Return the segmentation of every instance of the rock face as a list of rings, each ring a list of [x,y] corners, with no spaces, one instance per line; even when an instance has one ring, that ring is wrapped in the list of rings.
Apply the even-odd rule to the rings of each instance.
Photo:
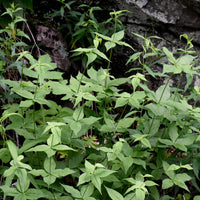
[[[179,36],[184,33],[188,34],[189,38],[194,38],[193,41],[197,50],[199,50],[200,38],[200,0],[137,0],[116,0],[114,4],[112,3],[112,0],[108,0],[112,6],[108,7],[109,3],[106,3],[106,7],[109,9],[113,9],[113,5],[114,5],[116,10],[129,10],[131,13],[127,13],[126,17],[122,20],[127,27],[129,37],[133,38],[134,41],[138,39],[132,36],[131,32],[135,32],[144,35],[157,35],[163,37],[165,40],[166,46],[175,48],[180,47],[185,45],[185,41],[180,41]],[[105,5],[102,0],[101,5]]]
[[[155,46],[159,48],[165,46],[171,51],[179,48],[183,48],[186,46],[186,42],[184,39],[180,39],[180,35],[186,33],[191,40],[193,38],[194,51],[200,52],[200,0],[114,0],[107,0],[106,2],[102,0],[99,5],[105,9],[112,10],[129,10],[130,12],[126,14],[122,20],[127,29],[126,33],[128,42],[132,44],[137,52],[137,46],[141,46],[144,41],[140,38],[135,36],[131,33],[138,33],[144,36],[150,36],[155,35],[164,38],[164,40],[157,40]],[[175,76],[172,81],[171,86],[177,86],[177,77]],[[194,76],[194,83],[195,85],[199,84],[199,80],[198,76]],[[157,84],[158,85],[164,84],[167,80],[160,80],[160,83],[151,83],[151,85]],[[183,76],[181,81],[183,86],[187,82],[185,77]],[[162,70],[160,66],[155,66],[156,70]]]
[[[100,12],[98,18],[102,20],[107,20],[103,18],[108,15],[108,11],[119,10],[127,10],[131,12],[125,14],[121,19],[126,28],[126,38],[127,42],[134,46],[135,49],[139,51],[143,42],[141,38],[135,36],[131,33],[138,33],[144,36],[150,36],[154,35],[159,36],[165,40],[155,40],[155,46],[159,48],[165,46],[171,51],[179,48],[183,48],[187,45],[185,39],[180,39],[179,35],[186,33],[189,38],[193,38],[194,50],[200,53],[200,0],[106,0],[108,1],[102,0],[95,1],[87,0],[77,0],[78,3],[84,3],[93,6],[100,6],[107,14],[103,17]],[[46,42],[48,48],[53,59],[63,71],[67,71],[71,68],[71,64],[67,55],[66,46],[67,46],[63,41],[62,37],[54,30],[45,30],[45,27],[39,27],[37,38],[38,42]],[[59,5],[56,0],[48,1],[42,0],[43,3],[38,4],[38,8],[43,5],[47,6],[50,2],[59,9]],[[121,63],[123,55],[120,58],[120,62],[116,61],[122,69]],[[157,71],[161,70],[161,66],[154,66]],[[195,76],[195,83],[199,83],[199,79]],[[176,77],[173,84],[177,82]],[[184,78],[183,80],[184,84],[186,81]]]
[[[52,61],[56,63],[58,68],[65,72],[69,71],[70,67],[71,67],[71,63],[69,60],[67,48],[67,44],[64,41],[61,34],[52,28],[50,28],[46,26],[39,25],[36,29],[37,29],[37,34],[36,38],[37,42],[41,44],[43,47],[44,48],[45,46],[45,53],[47,53],[51,56],[52,60]]]

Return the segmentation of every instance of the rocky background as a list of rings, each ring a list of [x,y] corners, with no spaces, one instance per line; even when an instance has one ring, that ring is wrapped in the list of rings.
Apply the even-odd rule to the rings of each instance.
[[[195,45],[196,50],[199,50],[200,40],[200,0],[118,0],[114,1],[110,0],[107,0],[107,3],[100,2],[101,6],[102,6],[106,9],[113,9],[113,5],[115,10],[128,10],[130,11],[123,20],[124,23],[127,27],[127,35],[137,41],[137,38],[132,36],[130,32],[135,32],[144,35],[147,33],[149,35],[157,35],[165,39],[159,46],[167,46],[171,49],[180,47],[185,46],[185,41],[180,41],[179,36],[184,33],[188,34],[189,38],[194,38],[193,42]]]
[[[200,0],[105,0],[93,0],[95,1],[87,0],[80,0],[79,2],[94,6],[98,6],[102,8],[104,12],[97,12],[98,18],[103,20],[107,16],[109,16],[109,12],[113,10],[127,10],[131,12],[125,14],[125,16],[121,19],[126,28],[126,41],[132,45],[135,49],[137,51],[141,50],[142,39],[132,34],[133,33],[138,33],[144,36],[150,36],[155,35],[164,38],[164,40],[156,40],[155,46],[159,48],[165,46],[171,51],[180,48],[184,48],[187,42],[183,39],[180,40],[180,35],[186,33],[191,38],[193,38],[194,50],[200,53]],[[47,36],[47,40],[57,39],[54,41],[47,41],[47,44],[52,44],[48,48],[47,52],[51,54],[54,61],[58,62],[58,67],[64,71],[70,72],[70,69],[75,70],[80,68],[73,67],[68,58],[68,50],[67,45],[60,33],[55,34],[57,28],[55,24],[61,24],[59,23],[54,23],[54,28],[49,26],[45,28],[44,25],[40,26],[37,34],[38,42],[40,42],[41,38]],[[123,74],[128,68],[124,68],[124,64],[128,59],[130,52],[122,52],[119,54],[114,56],[112,63],[113,73]],[[56,0],[48,1],[43,0],[38,3],[35,0],[34,6],[36,11],[38,8],[38,16],[41,16],[41,12],[50,12],[45,9],[48,8],[59,8],[58,2]],[[152,80],[152,85],[162,85],[164,80]],[[177,77],[175,76],[171,85],[176,86],[177,81]],[[198,86],[199,82],[197,75],[194,79],[194,84]],[[161,66],[154,66],[155,70],[162,71]],[[182,80],[182,85],[186,84],[186,80],[183,75]],[[53,33],[53,37],[49,37],[47,33]],[[59,62],[59,57],[63,58]]]

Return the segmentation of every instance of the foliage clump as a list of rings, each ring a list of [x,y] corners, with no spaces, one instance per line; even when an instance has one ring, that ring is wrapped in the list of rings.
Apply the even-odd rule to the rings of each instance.
[[[173,53],[165,47],[158,49],[153,45],[152,39],[161,39],[155,36],[147,38],[136,34],[144,40],[143,51],[134,53],[126,62],[134,64],[137,59],[140,68],[128,70],[133,74],[125,78],[115,78],[110,72],[110,65],[113,53],[119,46],[134,49],[123,40],[125,31],[117,28],[120,23],[119,17],[124,11],[113,11],[109,22],[114,20],[114,29],[111,35],[97,30],[89,29],[91,34],[88,39],[90,45],[86,47],[81,45],[72,52],[74,57],[84,57],[84,72],[65,81],[62,72],[56,71],[56,64],[52,62],[49,55],[42,55],[37,59],[22,48],[25,44],[21,42],[20,37],[29,37],[22,31],[18,31],[15,26],[19,21],[24,23],[25,19],[17,17],[12,17],[13,29],[10,29],[11,25],[1,30],[1,40],[5,42],[1,45],[1,72],[2,102],[0,123],[1,141],[0,158],[2,163],[0,170],[2,175],[1,180],[0,192],[2,196],[16,199],[46,199],[85,200],[110,199],[114,200],[177,199],[200,199],[199,192],[199,161],[200,157],[199,146],[200,138],[199,134],[200,110],[196,105],[199,95],[199,86],[191,87],[193,75],[199,75],[199,69],[196,65],[198,58],[192,48],[192,42],[185,34],[181,36],[185,38],[187,42],[186,48]],[[154,92],[148,88],[147,76],[158,77],[163,77],[167,80],[166,84],[159,86]],[[65,8],[72,15],[71,6],[73,2],[67,3],[60,1],[62,5],[61,10],[53,14],[65,17]],[[19,80],[9,78],[4,75],[10,69],[17,70],[20,76]],[[176,88],[169,86],[170,79],[175,75],[179,75],[179,82]],[[184,72],[188,81],[184,89],[180,89],[180,80]],[[155,73],[151,68],[158,63],[163,65],[163,72]],[[92,11],[97,9],[90,8],[90,23],[95,27],[97,22]],[[74,108],[60,106],[59,101],[70,101]],[[20,9],[12,5],[4,14],[14,13]],[[108,62],[106,66],[96,68],[96,61]],[[127,92],[122,89],[124,84],[128,84],[132,92]],[[78,42],[77,38],[82,32],[76,33],[73,45]],[[52,95],[56,97],[55,101],[48,97]],[[194,101],[193,105],[189,104],[190,99]],[[10,47],[3,48],[5,43]],[[187,91],[190,95],[182,95]],[[11,30],[15,31],[15,36]]]

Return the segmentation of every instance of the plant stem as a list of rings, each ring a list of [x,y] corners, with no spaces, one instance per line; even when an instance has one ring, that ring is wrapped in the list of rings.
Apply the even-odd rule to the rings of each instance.
[[[174,98],[174,102],[176,98],[176,96],[177,94],[180,86],[181,76],[181,74],[179,74],[179,78],[177,87],[174,95],[175,95]]]
[[[81,77],[79,81],[79,85],[77,90],[77,94],[79,92],[82,80],[85,73],[88,67],[88,65],[86,65],[86,67],[84,69],[83,74],[82,72]]]
[[[171,73],[169,78],[163,90],[159,100],[158,103],[159,105],[161,101],[167,86],[168,86],[169,82],[172,77],[173,73]],[[149,135],[151,131],[151,129],[152,128],[155,118],[155,113],[151,123],[148,133]]]

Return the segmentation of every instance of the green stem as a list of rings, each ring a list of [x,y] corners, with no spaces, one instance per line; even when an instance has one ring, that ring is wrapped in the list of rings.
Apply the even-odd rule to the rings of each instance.
[[[164,94],[165,90],[168,85],[170,80],[171,80],[173,73],[171,73],[169,78],[163,90],[160,98],[158,104],[160,103]]]
[[[79,85],[77,90],[77,94],[79,92],[82,80],[85,73],[88,67],[88,65],[85,66],[87,67],[85,67],[83,72],[79,81]]]
[[[175,95],[174,98],[174,102],[176,98],[176,96],[177,94],[180,86],[181,78],[181,74],[179,74],[179,79],[177,87],[174,95]]]
[[[35,109],[35,102],[34,100],[33,107],[33,111],[34,109],[33,116],[34,130],[34,132],[36,132],[36,128],[35,117],[35,112],[36,114]],[[39,74],[37,78],[36,88],[35,88],[33,100],[35,99],[38,87],[39,81]],[[35,136],[36,138],[36,135]]]
[[[199,99],[199,93],[196,98],[194,103],[193,108],[195,107]]]
[[[124,114],[125,111],[128,105],[128,103],[127,103],[124,108],[123,111],[122,111],[120,116],[119,119],[120,120]],[[117,124],[118,124],[118,123],[117,122]]]
[[[110,52],[109,59],[107,67],[108,72],[110,69],[110,65],[113,52],[113,48],[111,48]],[[117,33],[116,32],[117,20],[117,16],[115,16],[114,21],[114,33],[113,34]],[[105,83],[105,87],[107,87],[108,77],[106,77]],[[114,38],[113,39],[114,41]]]
[[[171,73],[169,78],[163,90],[159,100],[158,103],[159,105],[161,101],[167,86],[168,86],[169,82],[172,77],[173,73]],[[155,113],[153,118],[152,121],[152,122],[150,126],[148,134],[149,134],[153,125],[155,118]]]
[[[20,79],[21,77],[20,84],[21,85],[22,85],[23,75],[24,63],[24,58],[22,64],[21,76]]]
[[[109,72],[111,60],[113,52],[113,49],[111,48],[109,59],[107,67],[107,71]],[[109,77],[106,77],[105,82],[105,88],[107,88],[108,78]]]
[[[88,65],[85,66],[87,67],[85,67],[83,72],[79,81],[79,85],[77,91],[77,95],[79,92],[80,88],[83,77],[88,67]],[[82,109],[81,109],[78,115],[77,122],[81,113]],[[83,104],[83,106],[84,106],[84,105]]]

